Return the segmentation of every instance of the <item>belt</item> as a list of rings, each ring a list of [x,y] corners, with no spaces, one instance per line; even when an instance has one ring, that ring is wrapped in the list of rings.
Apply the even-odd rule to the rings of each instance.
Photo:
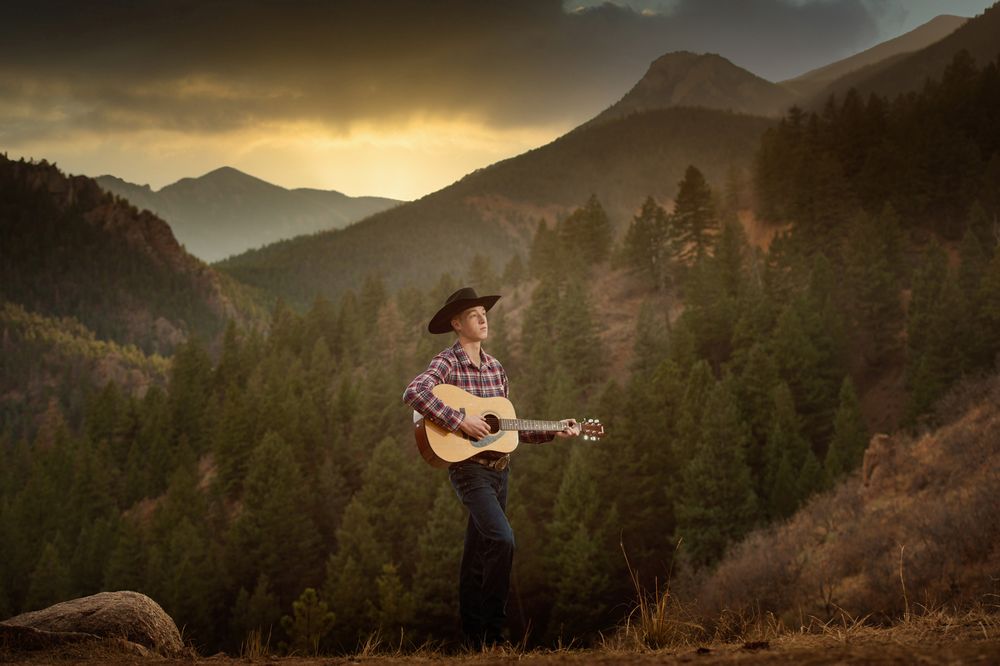
[[[495,458],[486,456],[485,454],[478,454],[467,459],[497,471],[503,471],[509,463],[510,458],[510,454],[508,453]]]

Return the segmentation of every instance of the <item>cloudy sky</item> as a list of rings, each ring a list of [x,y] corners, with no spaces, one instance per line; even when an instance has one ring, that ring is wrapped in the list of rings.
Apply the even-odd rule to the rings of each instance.
[[[108,173],[155,188],[228,165],[285,187],[312,187],[412,199],[441,188],[475,169],[545,143],[600,112],[629,89],[658,55],[679,49],[717,53],[769,80],[780,81],[849,55],[907,31],[943,12],[973,17],[993,0],[623,0],[611,4],[590,0],[150,0],[10,0],[0,6],[0,153],[54,161],[66,172],[95,176]]]

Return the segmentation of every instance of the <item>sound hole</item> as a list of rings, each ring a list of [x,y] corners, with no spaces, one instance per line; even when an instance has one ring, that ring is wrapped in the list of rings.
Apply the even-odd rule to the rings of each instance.
[[[499,433],[500,427],[500,421],[499,417],[493,414],[486,414],[482,416],[488,425],[491,434]]]

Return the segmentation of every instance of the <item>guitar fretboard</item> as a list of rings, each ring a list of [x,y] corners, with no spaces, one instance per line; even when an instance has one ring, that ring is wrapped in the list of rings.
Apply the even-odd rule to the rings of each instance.
[[[563,430],[565,426],[559,421],[534,420],[518,419],[499,419],[500,423],[500,429],[507,431],[522,431],[526,430],[555,432]]]

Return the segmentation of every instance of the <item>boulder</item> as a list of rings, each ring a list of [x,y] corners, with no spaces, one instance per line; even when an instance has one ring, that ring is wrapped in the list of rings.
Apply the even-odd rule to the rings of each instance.
[[[895,477],[897,469],[897,448],[889,435],[879,433],[872,437],[864,454],[862,466],[861,481],[861,497],[866,500],[883,494],[894,487]]]
[[[180,656],[186,653],[177,625],[154,600],[140,593],[128,591],[100,593],[59,603],[44,609],[25,613],[0,622],[0,627],[27,627],[49,635],[23,633],[26,640],[83,640],[89,635],[93,637],[119,639],[140,645],[164,656]],[[2,633],[8,643],[18,635],[7,628]]]

